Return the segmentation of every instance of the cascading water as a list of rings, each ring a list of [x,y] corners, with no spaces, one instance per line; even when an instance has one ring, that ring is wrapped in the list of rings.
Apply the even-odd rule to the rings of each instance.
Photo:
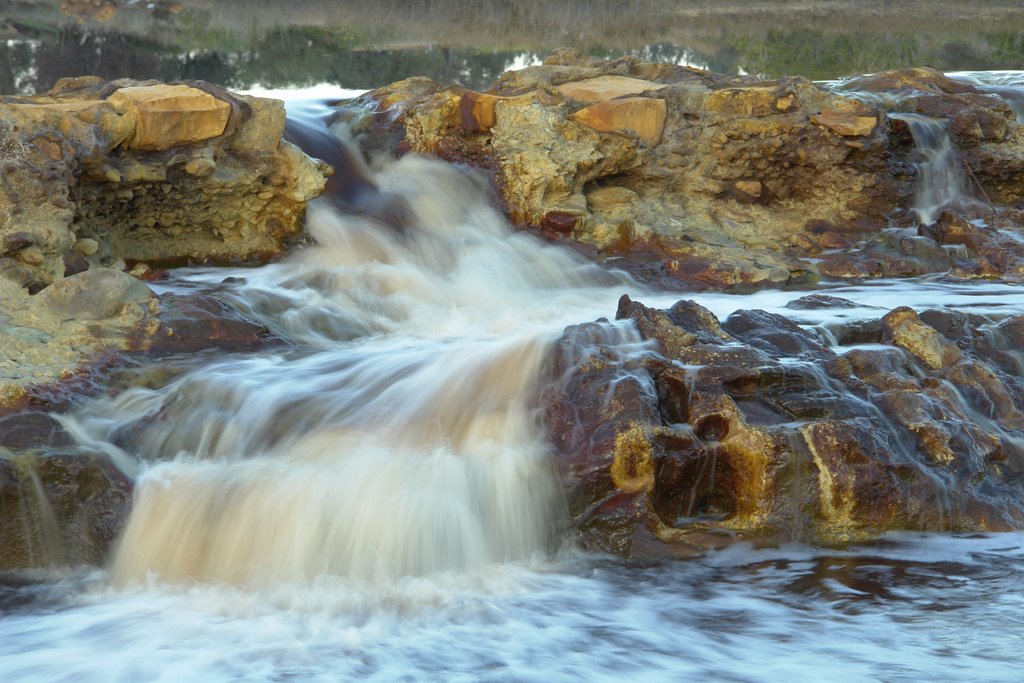
[[[404,198],[414,223],[400,230],[314,206],[308,228],[317,242],[287,263],[237,274],[246,280],[231,296],[296,346],[257,356],[218,360],[159,389],[136,388],[92,405],[67,425],[83,440],[141,458],[146,464],[137,485],[134,507],[112,564],[113,579],[121,584],[154,573],[169,579],[191,578],[257,584],[334,575],[372,581],[527,558],[551,545],[560,522],[558,490],[533,404],[542,367],[565,314],[590,298],[608,303],[609,293],[596,285],[616,278],[523,236],[508,235],[499,214],[487,206],[469,178],[442,163],[408,157],[379,178],[382,187]],[[220,271],[196,274],[193,279],[224,278]]]
[[[913,113],[891,113],[889,117],[904,121],[910,129],[918,153],[922,160],[916,164],[917,178],[913,208],[919,223],[927,225],[934,223],[943,209],[976,203],[968,191],[961,163],[948,133],[948,122]]]

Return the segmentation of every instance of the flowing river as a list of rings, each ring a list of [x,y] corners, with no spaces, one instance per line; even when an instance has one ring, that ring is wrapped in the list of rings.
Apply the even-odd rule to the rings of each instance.
[[[373,181],[407,207],[401,229],[322,204],[311,207],[308,229],[316,242],[282,263],[246,270],[184,269],[159,287],[166,291],[214,290],[290,343],[270,351],[165,360],[158,382],[142,367],[135,385],[91,401],[62,421],[79,442],[105,451],[137,479],[133,512],[106,569],[57,569],[0,577],[0,681],[365,680],[567,681],[630,680],[1022,680],[1024,533],[967,536],[903,534],[844,549],[736,545],[691,561],[648,566],[578,553],[567,540],[565,515],[537,401],[552,347],[566,325],[612,316],[623,292],[648,305],[667,306],[677,300],[508,227],[475,177],[437,161],[408,157],[378,172]],[[784,306],[807,292],[767,291],[751,295],[702,294],[694,297],[721,318],[740,307],[788,313],[802,325],[825,327],[839,319],[878,317],[878,311],[910,302],[918,309],[949,307],[997,316],[1024,313],[1024,290],[1002,285],[957,286],[919,279],[838,286],[827,291],[859,303],[861,308],[794,312]],[[627,353],[649,353],[625,323],[610,323]]]

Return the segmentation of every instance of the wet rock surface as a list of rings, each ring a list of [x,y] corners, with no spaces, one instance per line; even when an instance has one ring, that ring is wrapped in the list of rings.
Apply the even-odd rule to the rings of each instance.
[[[511,221],[555,238],[594,245],[603,255],[633,256],[619,265],[645,264],[635,272],[644,279],[675,279],[692,288],[721,289],[808,283],[820,278],[908,277],[949,270],[952,277],[1020,280],[1020,242],[999,235],[999,229],[1021,230],[1014,205],[1024,196],[1023,131],[1010,105],[998,96],[930,69],[905,69],[847,81],[828,88],[798,77],[766,81],[626,58],[606,62],[559,50],[542,65],[506,73],[481,94],[417,77],[377,89],[338,112],[369,153],[427,153],[486,169]],[[999,228],[974,232],[975,247],[953,248],[957,235],[936,238],[933,225],[922,226],[919,237],[887,227],[917,227],[910,207],[922,182],[921,157],[905,120],[889,115],[895,111],[936,118],[949,131],[964,178],[965,205],[949,208],[963,222],[983,216]]]
[[[109,550],[126,520],[131,500],[132,483],[105,454],[73,449],[26,450],[16,454],[0,446],[0,539],[0,570],[87,564],[100,566],[105,563]]]
[[[867,538],[888,530],[1004,530],[1024,525],[1024,451],[1021,447],[1024,399],[1018,316],[998,321],[952,312],[897,308],[877,320],[851,324],[862,348],[828,347],[822,337],[778,315],[756,310],[736,312],[722,322],[693,301],[680,301],[668,310],[654,310],[623,296],[615,324],[596,322],[568,328],[557,346],[553,381],[544,394],[550,439],[557,452],[575,529],[584,547],[643,559],[685,555],[738,538],[836,543]],[[839,328],[832,333],[842,341],[852,335]]]

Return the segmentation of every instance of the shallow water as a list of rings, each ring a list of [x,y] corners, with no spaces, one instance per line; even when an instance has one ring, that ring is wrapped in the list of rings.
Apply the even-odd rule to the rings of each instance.
[[[863,547],[834,552],[798,546],[756,550],[742,545],[694,561],[649,567],[627,567],[618,561],[569,555],[547,562],[505,564],[470,573],[443,573],[376,586],[338,578],[252,591],[223,586],[151,584],[112,590],[100,574],[64,576],[56,583],[7,590],[0,627],[0,675],[5,680],[451,680],[464,681],[697,680],[757,681],[880,680],[890,681],[947,680],[1020,681],[1020,639],[1024,628],[1024,534],[987,536],[900,535]]]
[[[157,387],[143,381],[88,403],[64,425],[83,443],[105,450],[138,479],[134,509],[109,567],[101,571],[68,569],[0,577],[0,680],[682,680],[1020,680],[1024,534],[982,536],[898,535],[867,546],[838,550],[736,546],[693,561],[637,567],[612,558],[582,557],[566,544],[564,512],[536,404],[549,350],[566,325],[612,316],[621,293],[652,306],[668,306],[679,296],[656,292],[507,227],[474,177],[437,162],[409,157],[375,177],[383,190],[407,202],[413,219],[403,231],[323,206],[312,208],[309,228],[317,243],[282,263],[258,269],[184,269],[159,288],[172,291],[215,290],[290,343],[273,351],[176,361],[182,370]],[[807,292],[787,291],[692,296],[722,319],[737,308],[762,308],[821,329],[911,303],[917,310],[948,307],[998,318],[1024,312],[1024,289],[1005,285],[952,285],[932,279],[829,286],[822,291],[857,303],[849,308],[790,310],[784,306]],[[649,353],[622,322],[614,324],[629,353]]]

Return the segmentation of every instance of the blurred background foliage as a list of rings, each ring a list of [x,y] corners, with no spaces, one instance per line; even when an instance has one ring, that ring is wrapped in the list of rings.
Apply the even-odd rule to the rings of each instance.
[[[43,92],[60,77],[93,74],[109,78],[203,79],[232,87],[296,87],[326,82],[350,88],[372,88],[416,74],[480,89],[510,66],[531,63],[558,47],[573,47],[596,56],[638,55],[648,59],[690,64],[720,72],[740,72],[772,77],[800,74],[817,80],[907,66],[930,66],[945,70],[1024,69],[1024,10],[1021,2],[975,0],[971,3],[917,0],[810,1],[610,0],[376,0],[372,3],[337,0],[155,0],[0,1],[0,94]]]

